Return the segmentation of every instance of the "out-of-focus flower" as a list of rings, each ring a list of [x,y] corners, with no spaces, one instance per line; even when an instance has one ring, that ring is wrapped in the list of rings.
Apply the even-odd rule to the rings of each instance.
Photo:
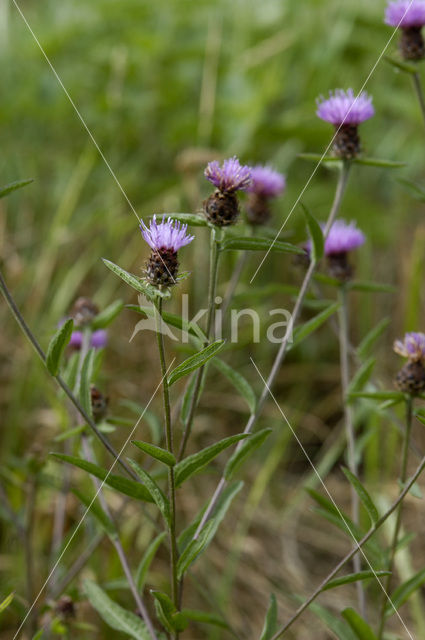
[[[71,310],[70,315],[74,321],[74,326],[79,327],[89,326],[99,312],[97,305],[89,298],[85,297],[79,297],[75,302]]]
[[[385,23],[401,30],[401,37],[399,45],[401,53],[404,59],[415,61],[422,60],[425,56],[425,45],[421,30],[425,23],[425,0],[397,0],[388,3],[385,13]]]
[[[282,194],[286,186],[286,180],[284,175],[268,166],[257,165],[252,168],[251,175],[251,182],[247,190],[249,194],[246,209],[248,222],[252,225],[259,225],[264,224],[271,218],[270,201]]]
[[[396,353],[409,360],[398,373],[396,377],[395,384],[397,388],[405,393],[413,395],[417,394],[425,389],[425,370],[424,366],[425,358],[425,334],[420,332],[410,332],[405,334],[403,340],[395,340],[393,349]]]
[[[328,235],[325,241],[325,255],[328,256],[345,253],[356,249],[365,243],[365,236],[361,230],[357,228],[355,221],[348,223],[343,220],[336,220],[331,227]]]
[[[220,167],[219,161],[213,161],[208,164],[204,172],[205,177],[216,187],[216,191],[204,202],[204,210],[207,220],[212,224],[219,227],[227,226],[235,223],[239,215],[239,206],[236,194],[237,191],[248,189],[251,183],[251,168],[245,165],[241,165],[238,159],[235,156],[224,161]]]
[[[96,349],[104,348],[107,343],[107,332],[104,330],[97,330],[92,333],[91,337],[90,346]],[[74,331],[71,336],[69,347],[75,350],[80,350],[82,346],[83,342],[83,333],[80,331]]]
[[[411,362],[425,361],[425,334],[420,332],[407,332],[402,340],[396,340],[394,343],[394,351],[403,357],[408,358]]]

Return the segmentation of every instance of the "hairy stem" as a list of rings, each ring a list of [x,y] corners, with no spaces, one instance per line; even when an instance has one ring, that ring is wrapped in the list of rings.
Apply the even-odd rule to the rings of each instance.
[[[350,379],[349,352],[349,335],[348,304],[347,291],[346,287],[342,284],[339,291],[339,296],[341,305],[339,312],[339,333],[340,363],[341,381],[347,448],[348,467],[354,476],[358,477],[358,467],[356,458],[355,441],[355,433],[353,421],[353,412],[351,404],[348,401],[347,396]],[[353,521],[356,525],[359,525],[359,496],[354,488],[350,483],[351,503],[351,513]],[[366,615],[366,606],[365,595],[362,581],[358,581],[356,586],[360,612],[364,619]],[[355,573],[361,572],[361,559],[359,554],[356,554],[353,559],[353,568]]]
[[[162,298],[160,297],[155,308],[156,324],[156,333],[161,370],[164,411],[166,444],[167,448],[170,453],[174,453],[172,428],[171,427],[171,415],[169,393],[163,336],[161,329],[162,317]],[[176,535],[176,515],[175,482],[174,469],[170,466],[168,469],[168,477],[170,508],[169,540],[170,552],[171,594],[176,609],[180,609],[179,596],[179,588],[177,576],[177,569],[178,555]],[[175,633],[173,637],[178,638],[178,633]]]
[[[293,309],[291,319],[291,324],[282,341],[263,390],[258,401],[255,413],[251,415],[244,430],[244,433],[251,433],[261,413],[269,394],[269,390],[273,385],[286,355],[288,345],[292,337],[292,329],[296,324],[300,314],[305,297],[317,265],[313,259],[310,263],[302,284]],[[346,187],[349,175],[350,164],[347,161],[342,164],[334,199],[325,228],[324,233],[326,237],[338,213]],[[218,501],[227,484],[224,475],[219,482],[215,491],[197,529],[194,535],[194,539],[197,539],[202,529],[207,521],[211,516]],[[240,442],[235,449],[238,450],[242,446]]]
[[[415,72],[412,76],[414,86],[418,99],[422,115],[425,122],[425,100],[419,73]]]
[[[388,569],[391,573],[386,578],[384,586],[385,590],[382,597],[378,635],[378,640],[381,640],[383,636],[386,618],[385,615],[387,600],[390,595],[391,584],[392,580],[392,574],[394,567],[394,561],[397,549],[401,525],[403,504],[401,501],[397,510],[396,519],[390,551],[388,565]],[[400,483],[401,489],[403,489],[407,476],[408,457],[412,424],[412,417],[413,403],[412,398],[410,395],[406,400],[406,430],[404,436],[402,458],[400,476]]]

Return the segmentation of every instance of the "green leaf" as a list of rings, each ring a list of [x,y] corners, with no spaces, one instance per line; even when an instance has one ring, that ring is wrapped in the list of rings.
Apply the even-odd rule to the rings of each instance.
[[[143,590],[147,574],[154,557],[159,547],[167,536],[166,530],[154,538],[146,550],[138,567],[135,580],[138,591],[142,591]]]
[[[131,287],[140,293],[144,294],[149,300],[154,301],[161,293],[159,290],[142,281],[142,279],[132,274],[131,274],[112,262],[106,259],[102,259],[105,265]]]
[[[188,322],[180,316],[168,312],[162,311],[162,318],[165,323],[198,338],[203,341],[207,340],[205,334],[197,324],[192,322]],[[147,317],[155,317],[155,311],[153,307],[134,305],[126,305],[127,308],[140,314]]]
[[[379,520],[379,515],[378,511],[369,494],[365,488],[358,479],[348,468],[342,467],[343,472],[351,484],[354,488],[371,519],[374,524]]]
[[[353,162],[357,164],[377,167],[390,169],[397,168],[401,168],[406,166],[405,162],[387,160],[374,158],[364,157],[358,157],[353,159]]]
[[[334,303],[326,309],[315,316],[313,318],[294,330],[293,342],[289,344],[289,349],[292,349],[303,341],[307,337],[325,323],[333,314],[337,312],[340,307],[340,303]]]
[[[386,401],[391,400],[399,402],[403,401],[406,398],[402,392],[392,391],[377,391],[375,392],[355,392],[350,394],[350,398],[360,398],[381,401]]]
[[[152,444],[141,441],[132,441],[132,445],[133,444],[146,453],[152,457],[158,460],[171,467],[173,467],[177,463],[176,459],[174,455],[168,451]]]
[[[181,613],[187,618],[195,622],[211,625],[230,630],[229,626],[223,619],[223,618],[216,614],[204,612],[202,611],[183,608]]]
[[[241,481],[228,486],[223,492],[216,507],[215,515],[206,523],[196,540],[192,539],[185,547],[179,558],[177,567],[178,579],[181,579],[188,569],[208,546],[212,540],[220,524],[224,518],[229,507],[233,499],[242,488],[243,484]],[[196,529],[199,518],[194,523]],[[181,542],[181,535],[178,541]],[[193,528],[192,524],[189,531]]]
[[[110,325],[120,313],[124,309],[124,304],[121,300],[117,300],[109,305],[101,312],[95,317],[91,325],[93,330],[103,329]]]
[[[132,612],[125,609],[116,603],[96,584],[88,580],[84,580],[84,590],[90,602],[107,625],[113,629],[124,633],[138,640],[152,640],[147,627],[140,617]]]
[[[250,437],[249,434],[237,434],[223,439],[220,441],[200,451],[181,460],[175,467],[175,482],[177,487],[181,486],[186,480],[194,474],[197,473],[216,457],[224,450],[241,440]]]
[[[353,608],[347,608],[342,611],[342,615],[356,635],[359,640],[378,640],[370,627],[357,613]]]
[[[185,213],[170,213],[166,215],[167,219],[169,217],[173,219],[181,222],[190,226],[199,226],[203,227],[207,226],[207,220],[203,216],[195,214]]]
[[[257,236],[253,237],[247,236],[237,237],[233,236],[226,239],[220,244],[220,249],[226,251],[234,250],[253,251],[271,251],[280,253],[301,254],[305,254],[304,250],[292,244],[278,240],[274,241],[268,237],[263,238]]]
[[[317,261],[321,259],[324,254],[324,238],[322,230],[319,224],[313,216],[308,210],[305,205],[301,203],[307,222],[309,233],[312,243],[312,260]]]
[[[11,603],[12,602],[14,597],[14,593],[12,591],[0,604],[0,613],[4,611]]]
[[[151,594],[155,599],[155,604],[158,616],[161,622],[167,630],[171,632],[173,631],[182,632],[188,626],[188,620],[183,612],[178,611],[167,594],[159,591],[151,590]]]
[[[226,480],[229,481],[248,456],[261,446],[265,440],[271,433],[273,429],[266,428],[252,435],[242,443],[232,455],[228,461],[225,468],[224,475]]]
[[[333,589],[343,585],[359,581],[361,581],[377,577],[382,577],[392,574],[388,571],[376,571],[366,570],[356,573],[352,573],[339,578],[334,579],[329,582],[321,591],[325,591]]]
[[[125,477],[111,474],[106,470],[93,463],[87,461],[73,456],[69,456],[64,454],[52,453],[50,455],[59,460],[66,462],[86,471],[105,482],[110,487],[130,497],[147,502],[155,502],[147,488],[143,485],[135,481]]]
[[[168,499],[157,484],[153,479],[148,472],[147,472],[138,464],[133,459],[127,458],[131,466],[140,478],[149,491],[169,527],[171,521],[170,512],[170,504]]]
[[[73,329],[73,319],[68,319],[57,331],[49,343],[46,356],[46,366],[50,374],[54,376],[58,374],[60,362],[63,353],[70,340]]]
[[[263,629],[259,640],[270,640],[277,631],[278,630],[277,609],[277,603],[275,595],[271,593],[269,605]]]
[[[61,442],[80,434],[81,433],[86,429],[86,425],[84,424],[85,425],[80,425],[76,427],[69,429],[64,432],[53,438],[53,442]]]
[[[408,600],[411,595],[425,583],[425,568],[419,571],[412,577],[397,588],[391,595],[392,602],[395,608],[395,610],[389,601],[386,606],[386,615],[389,616],[393,614]]]
[[[170,386],[178,380],[193,371],[201,367],[209,360],[213,357],[225,346],[225,340],[217,340],[217,341],[209,345],[197,353],[188,358],[171,372],[168,379],[168,383]]]
[[[255,412],[256,406],[256,396],[251,386],[245,378],[228,364],[217,358],[213,359],[213,365],[224,375],[225,375],[240,394],[246,401],[252,415]]]
[[[314,602],[309,605],[309,609],[321,620],[325,623],[330,630],[334,633],[339,640],[358,640],[351,629],[344,620],[342,620],[324,607],[317,604],[317,602]]]
[[[369,380],[376,362],[376,358],[370,358],[362,364],[353,377],[348,387],[347,392],[347,396],[350,396],[352,393],[360,391],[366,384]]]
[[[418,68],[416,64],[412,63],[408,63],[404,61],[399,60],[386,55],[383,57],[385,61],[399,70],[401,70],[410,74],[415,74],[418,72]]]
[[[73,489],[74,494],[85,506],[97,520],[108,536],[112,539],[118,539],[118,534],[115,525],[111,519],[107,515],[101,506],[97,497],[94,500],[86,494],[84,494],[77,490]]]
[[[347,284],[347,288],[351,290],[357,291],[377,293],[393,293],[397,291],[396,287],[388,284],[379,283],[362,281],[353,281]]]
[[[391,320],[389,318],[385,318],[381,321],[370,331],[367,334],[363,339],[357,348],[357,353],[361,359],[362,358],[365,357],[369,352],[373,345],[386,330],[390,324]]]
[[[5,186],[0,188],[0,198],[2,198],[8,195],[12,192],[26,186],[34,181],[34,179],[25,179],[27,180],[15,181]]]
[[[92,418],[91,390],[90,390],[93,374],[95,354],[95,349],[91,348],[85,356],[81,371],[80,389],[79,394],[81,404],[88,415]]]

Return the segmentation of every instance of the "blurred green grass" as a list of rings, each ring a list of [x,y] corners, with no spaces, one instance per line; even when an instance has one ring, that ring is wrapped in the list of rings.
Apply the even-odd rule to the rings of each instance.
[[[285,219],[315,166],[296,158],[302,151],[323,152],[333,131],[315,116],[315,97],[337,87],[360,89],[392,33],[381,20],[385,3],[360,0],[305,0],[301,2],[229,0],[125,0],[21,1],[20,7],[139,215],[198,208],[208,190],[199,164],[192,174],[182,171],[181,154],[211,149],[221,156],[237,153],[245,162],[268,162],[287,174],[288,190],[275,209],[275,228]],[[102,265],[102,256],[137,272],[145,257],[136,219],[16,9],[9,0],[0,0],[2,80],[0,84],[1,184],[32,176],[34,184],[0,202],[0,256],[7,279],[43,346],[77,294],[88,294],[104,306],[118,295],[132,302],[128,292]],[[399,178],[423,182],[423,124],[409,79],[381,60],[366,87],[373,95],[377,115],[360,129],[367,155],[406,162],[406,168],[392,171],[356,166],[343,206],[343,216],[356,219],[369,238],[357,257],[357,276],[397,284],[397,296],[356,296],[353,311],[353,341],[358,341],[382,316],[391,315],[393,322],[381,348],[379,373],[388,384],[395,369],[388,352],[393,338],[404,329],[423,329],[423,204],[414,200]],[[1,454],[2,462],[25,455],[37,431],[58,418],[45,410],[54,392],[3,304],[0,311],[3,330],[0,339]],[[278,387],[294,411],[318,412],[323,423],[339,414],[336,344],[330,331],[324,341],[313,337],[290,359]],[[134,319],[125,314],[114,327],[103,377],[115,401],[124,396],[139,399],[153,388],[151,369],[157,365],[148,338],[140,340],[138,351],[128,344]],[[332,198],[335,176],[328,169],[319,169],[303,198],[318,218],[324,219]],[[187,285],[194,294],[193,309],[203,302],[205,236],[199,232],[199,248],[185,251],[182,263],[194,272]],[[258,288],[274,279],[284,283],[299,277],[287,261],[274,257],[267,260],[254,283]],[[370,440],[368,473],[373,477],[379,464],[390,474],[394,457],[379,458],[379,431]],[[300,208],[295,210],[286,228],[297,242],[306,236]],[[246,375],[258,384],[244,352],[233,356]],[[264,371],[273,351],[270,346],[253,349]],[[323,437],[314,433],[311,445],[315,452],[323,445]],[[231,258],[222,265],[222,282],[230,276]],[[245,277],[252,275],[260,258],[252,257]],[[327,390],[328,407],[316,406],[322,401],[320,386]],[[298,474],[297,459],[288,461],[288,473]],[[389,46],[389,54],[396,52],[396,40]],[[398,445],[388,442],[389,454]],[[265,311],[270,301],[260,302]]]

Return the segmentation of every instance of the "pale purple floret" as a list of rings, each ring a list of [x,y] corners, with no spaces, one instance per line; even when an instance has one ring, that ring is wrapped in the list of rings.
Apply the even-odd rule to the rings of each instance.
[[[224,193],[232,193],[239,190],[247,190],[251,182],[251,168],[245,165],[241,165],[236,156],[232,158],[226,159],[220,167],[219,161],[213,161],[208,164],[204,172],[205,177],[220,191]]]
[[[176,252],[181,248],[191,242],[195,237],[187,234],[187,225],[170,218],[166,220],[164,215],[161,222],[158,225],[155,214],[148,228],[142,220],[140,227],[144,239],[153,250],[169,250]]]
[[[338,127],[343,124],[349,126],[357,126],[374,115],[375,112],[372,103],[372,97],[363,91],[359,96],[355,96],[354,92],[351,88],[346,91],[337,88],[333,93],[331,91],[328,100],[321,96],[317,101],[317,109],[316,113],[318,117]]]
[[[264,198],[273,198],[279,196],[284,190],[286,186],[286,180],[284,175],[267,166],[257,165],[251,169],[251,183],[247,188],[248,191]]]
[[[389,3],[385,12],[385,23],[390,26],[403,28],[420,27],[425,26],[425,1],[423,0],[401,0],[397,0]]]
[[[403,340],[396,340],[393,347],[395,352],[400,355],[407,358],[412,362],[425,361],[425,334],[420,332],[410,332],[406,333]]]
[[[333,224],[325,241],[325,255],[329,256],[337,254],[346,253],[355,249],[363,245],[365,241],[365,237],[362,231],[358,229],[354,221],[348,223],[343,220],[336,220]]]
[[[97,330],[92,333],[91,339],[91,347],[97,349],[105,347],[107,343],[107,332],[104,330]],[[83,343],[83,333],[80,331],[74,331],[71,336],[69,344],[70,347],[77,350],[81,348]]]

